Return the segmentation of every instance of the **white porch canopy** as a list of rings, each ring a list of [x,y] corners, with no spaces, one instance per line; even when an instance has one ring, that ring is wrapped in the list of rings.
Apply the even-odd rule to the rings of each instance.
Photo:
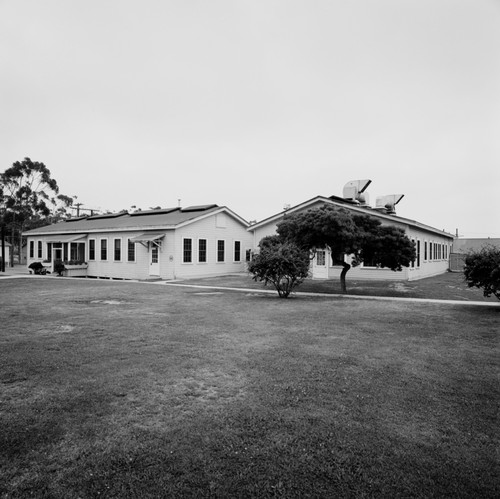
[[[148,247],[150,243],[156,246],[161,247],[161,240],[165,237],[165,233],[154,232],[156,233],[143,233],[137,236],[130,239],[131,242],[136,242]]]

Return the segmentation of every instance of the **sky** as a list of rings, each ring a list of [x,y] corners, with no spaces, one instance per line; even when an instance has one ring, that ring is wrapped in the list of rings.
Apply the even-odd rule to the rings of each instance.
[[[396,208],[398,215],[465,237],[500,237],[500,0],[85,0],[0,0],[0,172],[26,157],[45,163],[64,195],[75,196],[82,207],[112,211],[207,204],[225,205],[248,221],[261,220],[317,196],[341,196],[345,183],[358,179],[373,180],[367,191],[372,207],[380,195],[405,194]]]

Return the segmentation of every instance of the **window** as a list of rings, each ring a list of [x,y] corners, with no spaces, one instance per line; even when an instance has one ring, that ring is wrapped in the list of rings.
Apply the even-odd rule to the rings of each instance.
[[[158,246],[154,245],[151,248],[151,263],[153,264],[157,264],[159,261],[159,250]]]
[[[30,247],[29,252],[30,258],[34,258],[34,241],[30,241],[29,249]]]
[[[134,262],[135,260],[135,243],[133,242],[129,239],[128,241],[127,254],[127,260],[130,262]]]
[[[95,254],[95,239],[89,239],[89,250],[88,259],[93,261],[94,260],[96,259]]]
[[[42,245],[42,241],[38,241],[37,246],[38,253],[38,258],[40,258],[41,259],[43,255]]]
[[[316,265],[321,266],[325,266],[326,260],[326,255],[325,250],[318,250],[316,253]]]
[[[345,256],[344,253],[340,253],[336,254],[331,253],[332,263],[333,266],[342,266],[345,260]],[[376,266],[376,264],[370,265],[366,262],[365,261],[364,266]]]
[[[432,261],[433,257],[433,244],[431,241],[429,244],[429,260]]]
[[[78,251],[77,244],[75,243],[70,243],[70,260],[78,260]]]
[[[121,259],[121,239],[114,239],[114,261],[120,261]]]
[[[428,257],[427,253],[428,249],[427,246],[427,241],[425,241],[424,244],[424,261],[427,261],[427,255]]]
[[[192,239],[190,238],[185,238],[187,239],[183,239],[183,263],[191,263],[192,261]]]
[[[411,268],[414,268],[415,266],[415,260],[412,260],[411,263]],[[415,252],[416,250],[416,244],[415,239],[411,239],[412,242],[415,248]]]
[[[52,260],[52,245],[51,243],[47,243],[47,259],[50,263]]]
[[[252,250],[250,249],[246,249],[246,262],[250,262],[252,258]]]
[[[207,261],[207,240],[205,239],[200,239],[198,242],[198,262],[202,263],[206,263]]]
[[[218,240],[217,243],[217,262],[224,262],[225,260],[225,241],[223,240]]]
[[[101,239],[100,242],[100,248],[101,260],[107,260],[107,239]]]
[[[420,263],[421,253],[420,255],[421,249],[421,241],[419,240],[417,240],[416,245],[416,256],[417,260],[416,261],[416,266],[419,267],[420,267]]]
[[[234,262],[240,262],[241,260],[241,242],[239,241],[234,241]]]

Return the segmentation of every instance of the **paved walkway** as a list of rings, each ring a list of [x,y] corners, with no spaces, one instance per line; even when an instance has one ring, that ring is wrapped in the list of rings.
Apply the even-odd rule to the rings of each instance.
[[[332,294],[308,292],[299,292],[294,293],[295,296],[300,296],[319,297],[329,299],[347,299],[408,302],[427,303],[432,303],[450,305],[480,306],[493,307],[500,307],[500,302],[485,302],[458,300],[443,300],[419,298],[393,297],[370,296],[366,295]],[[177,281],[146,281],[124,280],[114,280],[111,282],[132,283],[136,283],[177,287],[184,287],[203,290],[230,291],[249,293],[268,294],[278,295],[275,290],[267,289],[240,288],[217,286],[188,284]],[[28,269],[24,266],[17,265],[12,268],[8,266],[5,273],[0,272],[0,280],[3,278],[21,278],[25,277],[38,278],[47,278],[47,276],[40,276],[29,273]],[[95,282],[110,282],[110,280],[104,279],[96,279]],[[59,277],[59,279],[76,279],[73,277]]]
[[[470,305],[479,306],[500,307],[500,302],[485,302],[458,300],[445,300],[418,298],[394,297],[388,297],[361,295],[338,294],[334,294],[307,292],[295,292],[294,296],[305,296],[340,299],[355,299],[364,300],[387,301],[413,302],[428,303],[433,303],[451,305]],[[200,289],[226,291],[235,291],[249,293],[258,293],[273,294],[277,296],[276,290],[268,290],[245,288],[237,288],[217,286],[194,285],[171,282],[163,282],[160,284],[176,287],[186,287]]]

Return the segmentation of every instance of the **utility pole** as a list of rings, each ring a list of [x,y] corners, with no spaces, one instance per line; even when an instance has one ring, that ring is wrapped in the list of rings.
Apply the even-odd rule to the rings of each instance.
[[[69,209],[76,210],[76,217],[78,217],[80,216],[80,212],[90,212],[90,216],[94,215],[94,214],[99,211],[95,209],[85,208],[81,208],[82,205],[83,207],[83,203],[75,203],[73,207],[72,205]]]

